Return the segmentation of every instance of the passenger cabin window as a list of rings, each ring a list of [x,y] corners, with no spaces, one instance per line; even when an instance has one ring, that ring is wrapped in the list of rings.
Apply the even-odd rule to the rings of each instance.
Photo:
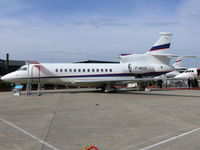
[[[99,72],[99,69],[96,69],[96,72]]]
[[[108,69],[105,69],[105,72],[108,72]]]
[[[112,72],[112,69],[110,69],[110,72]]]
[[[64,71],[62,70],[64,69],[60,69],[60,72]]]
[[[92,72],[95,72],[95,69],[92,69]]]
[[[76,72],[76,69],[74,69],[74,72]]]
[[[81,69],[78,69],[78,72],[81,72]]]
[[[85,72],[85,69],[83,69],[83,72]]]
[[[69,69],[69,72],[72,72],[72,69]]]
[[[55,72],[58,72],[58,69],[55,69]]]
[[[67,69],[65,69],[65,72],[67,72]]]
[[[87,69],[87,72],[90,72],[90,69]]]
[[[103,69],[101,69],[101,72],[103,72]]]

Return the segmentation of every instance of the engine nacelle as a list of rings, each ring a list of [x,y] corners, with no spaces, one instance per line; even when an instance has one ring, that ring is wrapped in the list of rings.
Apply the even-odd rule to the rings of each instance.
[[[128,64],[128,69],[130,73],[141,74],[145,73],[154,72],[155,70],[155,68],[153,66],[149,65],[135,65],[131,63]]]

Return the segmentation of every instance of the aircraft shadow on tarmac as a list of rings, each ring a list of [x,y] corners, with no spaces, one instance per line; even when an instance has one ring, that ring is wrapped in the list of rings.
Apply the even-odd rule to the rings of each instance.
[[[178,94],[167,94],[163,92],[168,91],[175,91],[173,90],[163,90],[162,89],[163,93],[156,93],[141,91],[132,91],[134,90],[130,91],[131,90],[127,91],[122,91],[115,94],[123,94],[121,93],[126,94],[139,95],[154,96],[162,96],[177,97],[181,97],[196,98],[200,98],[200,96],[190,95],[186,95],[180,94],[182,95]],[[156,91],[161,91],[162,90],[158,90]],[[155,91],[157,90],[153,90]]]
[[[73,94],[86,93],[92,93],[96,94],[94,93],[100,94],[98,93],[107,94],[111,94],[115,95],[122,94],[127,95],[125,94],[132,95],[137,95],[154,96],[162,96],[177,97],[181,97],[196,98],[200,98],[200,96],[191,95],[177,94],[169,94],[167,93],[166,95],[165,91],[174,91],[176,90],[167,89],[163,89],[159,90],[161,89],[152,90],[152,92],[141,91],[127,90],[117,90],[117,92],[104,93],[100,90],[96,89],[93,90],[90,89],[86,90],[66,90],[50,91],[45,91],[42,93],[46,94],[65,93]],[[155,91],[163,91],[163,93],[152,93]]]

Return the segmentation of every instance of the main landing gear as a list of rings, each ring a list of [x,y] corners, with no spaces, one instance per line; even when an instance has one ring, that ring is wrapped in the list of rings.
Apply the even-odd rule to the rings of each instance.
[[[107,93],[116,92],[117,89],[113,86],[110,84],[106,84],[101,86],[101,91]]]

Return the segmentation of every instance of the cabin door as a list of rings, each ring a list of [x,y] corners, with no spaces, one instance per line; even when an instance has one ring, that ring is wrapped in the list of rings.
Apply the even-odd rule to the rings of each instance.
[[[34,65],[33,67],[32,65],[31,72],[31,82],[38,83],[40,82],[40,66]]]

